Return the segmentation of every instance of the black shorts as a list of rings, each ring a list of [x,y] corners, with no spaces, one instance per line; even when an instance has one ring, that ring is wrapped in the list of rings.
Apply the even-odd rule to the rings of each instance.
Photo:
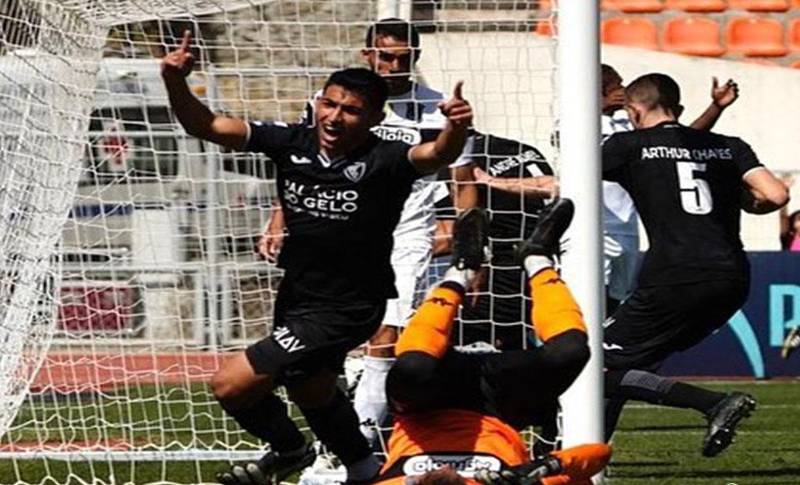
[[[406,352],[397,359],[387,379],[387,395],[391,403],[400,405],[395,412],[417,412],[438,409],[463,409],[497,417],[517,428],[543,423],[555,408],[557,399],[578,375],[588,357],[585,332],[570,330],[551,339],[541,346],[527,350],[516,350],[494,353],[463,353],[450,348],[440,360],[420,352]]]
[[[745,303],[749,289],[749,281],[745,279],[732,279],[663,286],[638,288],[604,323],[604,356],[606,369],[634,369],[656,371],[670,354],[693,347],[713,332],[724,325],[735,312]]]
[[[373,335],[380,325],[385,312],[385,302],[356,304],[348,306],[325,305],[320,303],[306,304],[292,301],[288,298],[281,298],[280,292],[275,308],[273,331],[271,335],[253,344],[246,349],[246,355],[256,374],[269,374],[273,376],[277,385],[290,385],[303,382],[324,368],[338,374],[343,371],[343,364],[347,353],[362,344]]]

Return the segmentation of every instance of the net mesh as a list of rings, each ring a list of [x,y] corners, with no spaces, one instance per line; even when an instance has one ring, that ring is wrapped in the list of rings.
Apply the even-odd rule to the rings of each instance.
[[[175,46],[186,28],[194,32],[197,67],[189,80],[192,91],[215,110],[246,118],[296,121],[309,97],[333,69],[360,64],[366,26],[382,15],[387,3],[369,0],[192,1],[188,0],[12,0],[0,4],[0,241],[0,400],[0,475],[4,484],[87,484],[208,483],[227,462],[261,456],[264,445],[241,431],[219,408],[206,384],[228,351],[238,350],[268,334],[280,271],[253,254],[275,197],[274,172],[258,155],[229,153],[185,135],[170,111],[156,60]],[[418,78],[446,94],[460,78],[476,111],[476,128],[482,132],[525,141],[552,157],[553,37],[531,33],[552,19],[552,12],[532,2],[498,1],[415,2],[412,12],[423,32]]]

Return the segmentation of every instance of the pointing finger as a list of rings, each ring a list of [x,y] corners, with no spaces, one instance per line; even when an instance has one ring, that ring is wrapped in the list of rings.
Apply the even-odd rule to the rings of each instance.
[[[463,100],[462,90],[463,82],[461,80],[456,83],[453,93],[453,98],[459,100]]]
[[[187,29],[184,33],[181,44],[179,49],[183,51],[187,51],[189,48],[192,36],[191,31]]]
[[[712,89],[714,89],[716,90],[719,86],[718,78],[715,76],[713,76],[712,79]]]

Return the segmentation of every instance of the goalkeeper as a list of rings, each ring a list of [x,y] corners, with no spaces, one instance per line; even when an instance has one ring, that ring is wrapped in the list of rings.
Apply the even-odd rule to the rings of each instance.
[[[544,344],[536,349],[483,354],[461,353],[448,346],[452,325],[467,286],[480,267],[487,238],[487,217],[478,209],[469,210],[456,222],[453,262],[439,285],[431,291],[396,344],[397,360],[390,371],[387,381],[387,397],[397,416],[388,448],[388,459],[377,480],[378,484],[410,483],[465,483],[465,477],[489,484],[514,483],[535,483],[552,484],[589,484],[589,478],[604,467],[610,456],[610,448],[603,444],[587,445],[559,452],[531,461],[517,429],[536,424],[551,401],[559,396],[576,378],[589,357],[585,327],[580,310],[566,286],[554,269],[551,257],[557,252],[559,239],[571,220],[574,208],[568,199],[560,199],[543,210],[537,228],[518,250],[519,261],[524,266],[535,302],[533,318],[537,334]]]

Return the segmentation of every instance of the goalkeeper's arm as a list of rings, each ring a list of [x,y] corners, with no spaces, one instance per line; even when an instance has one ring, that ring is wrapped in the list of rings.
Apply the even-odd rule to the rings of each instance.
[[[215,114],[193,95],[186,82],[186,77],[191,73],[194,61],[194,57],[190,51],[191,33],[187,30],[178,49],[167,54],[161,61],[161,73],[168,93],[170,104],[181,124],[188,134],[236,150],[243,148],[247,141],[249,127],[243,120]]]

